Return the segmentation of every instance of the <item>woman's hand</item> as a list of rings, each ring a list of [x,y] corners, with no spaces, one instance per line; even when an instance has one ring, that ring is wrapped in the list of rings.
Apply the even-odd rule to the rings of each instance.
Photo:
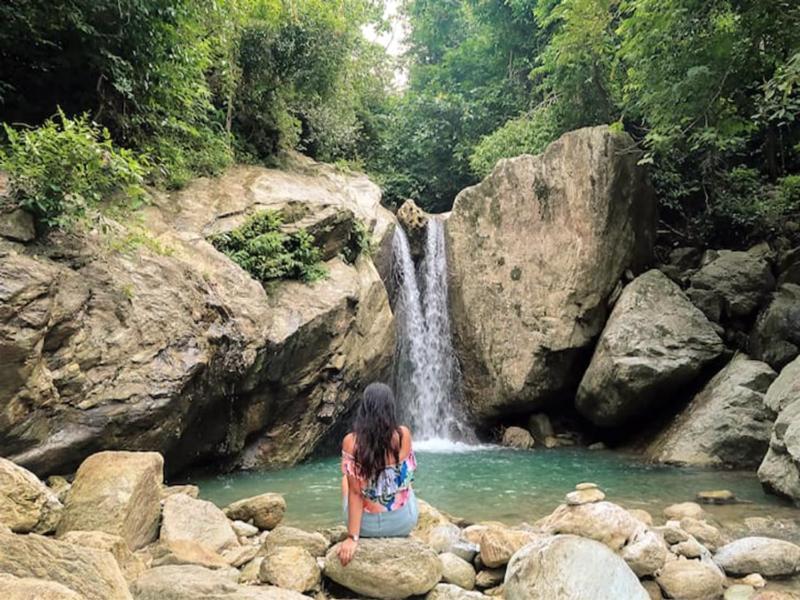
[[[340,546],[338,551],[338,555],[342,566],[346,566],[352,559],[356,551],[358,542],[348,537]]]

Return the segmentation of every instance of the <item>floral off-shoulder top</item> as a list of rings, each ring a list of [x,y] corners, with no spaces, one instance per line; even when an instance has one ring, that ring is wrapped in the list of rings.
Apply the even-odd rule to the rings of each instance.
[[[342,474],[362,480],[362,494],[367,502],[364,506],[365,512],[388,512],[400,509],[405,505],[410,495],[415,472],[417,465],[414,453],[412,449],[404,460],[394,465],[387,465],[381,473],[369,482],[365,482],[360,478],[354,456],[346,452],[342,451]]]

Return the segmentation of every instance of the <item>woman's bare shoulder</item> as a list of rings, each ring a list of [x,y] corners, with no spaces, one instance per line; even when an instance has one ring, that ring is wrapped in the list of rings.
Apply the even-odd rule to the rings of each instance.
[[[355,446],[355,436],[353,433],[349,433],[343,438],[342,447],[343,451],[347,452],[352,454]]]

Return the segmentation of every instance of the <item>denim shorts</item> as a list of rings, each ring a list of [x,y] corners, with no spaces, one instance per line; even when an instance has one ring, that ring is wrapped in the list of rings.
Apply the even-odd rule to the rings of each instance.
[[[407,537],[417,524],[418,516],[418,507],[416,498],[412,489],[406,502],[401,508],[392,511],[376,513],[362,512],[360,536],[365,538],[372,537]],[[344,497],[344,524],[348,524],[348,507],[347,498]]]

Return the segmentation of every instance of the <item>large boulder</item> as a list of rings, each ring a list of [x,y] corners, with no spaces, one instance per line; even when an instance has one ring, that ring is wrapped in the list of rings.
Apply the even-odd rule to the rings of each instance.
[[[275,528],[282,519],[286,509],[286,502],[280,494],[272,493],[265,493],[257,496],[246,498],[233,502],[224,509],[224,513],[228,518],[252,523],[260,529],[269,530]]]
[[[403,228],[407,235],[409,243],[409,248],[415,261],[421,258],[424,254],[426,239],[426,230],[428,222],[432,217],[416,204],[413,199],[407,199],[400,207],[397,211],[396,216],[399,223]]]
[[[442,574],[442,565],[436,553],[425,545],[409,539],[397,538],[376,538],[374,539],[362,539],[353,559],[346,567],[342,566],[338,556],[339,544],[330,549],[325,558],[324,575],[353,592],[372,598],[387,599],[398,599],[427,593],[440,581]]]
[[[192,498],[184,494],[176,494],[167,498],[164,503],[160,537],[161,541],[167,543],[178,540],[187,540],[196,542],[204,545],[216,552],[239,546],[239,541],[229,521],[221,510],[211,502]]]
[[[622,559],[601,543],[572,535],[559,535],[552,537],[546,537],[526,546],[515,554],[508,566],[505,578],[504,595],[505,600],[528,600],[541,598],[551,600],[649,600],[649,596],[635,575]]]
[[[462,361],[466,404],[476,418],[489,419],[509,413],[530,412],[572,391],[585,354],[605,322],[608,300],[627,268],[637,270],[651,261],[655,224],[655,201],[643,168],[637,166],[638,154],[631,139],[604,126],[568,132],[536,156],[524,156],[500,161],[490,175],[481,183],[458,194],[446,226],[450,260],[452,311],[456,349]]]
[[[160,501],[163,478],[163,459],[160,454],[152,452],[101,452],[86,459],[78,469],[74,482],[67,495],[64,513],[57,530],[59,536],[71,530],[95,530],[121,536],[134,551],[156,539],[161,509]]]
[[[109,552],[53,539],[34,534],[22,535],[5,532],[0,527],[0,572],[21,578],[32,578],[55,582],[75,592],[87,600],[131,600],[128,587],[121,571],[113,555]]]
[[[222,573],[197,566],[162,566],[147,571],[131,584],[131,591],[134,600],[198,600],[202,599],[225,600],[308,600],[308,597],[293,591],[270,586],[250,586],[238,584]]]
[[[290,589],[299,592],[306,592],[317,588],[320,584],[321,574],[316,560],[309,552],[302,548],[294,546],[287,546],[274,549],[266,554],[260,566],[259,577],[261,581],[286,589]]]
[[[32,473],[8,460],[0,457],[0,525],[4,525],[17,533],[48,533],[56,529],[63,507],[57,496]]]
[[[678,392],[696,379],[698,375],[724,351],[724,344],[705,315],[693,305],[677,285],[658,270],[650,270],[637,278],[624,289],[601,335],[590,364],[580,384],[576,401],[578,411],[595,424],[601,426],[619,426],[668,402],[675,402],[679,397]]]
[[[704,265],[691,276],[687,294],[706,315],[709,319],[719,322],[747,318],[762,306],[775,286],[775,280],[768,262],[756,251],[749,252],[721,250],[722,251],[710,251],[704,260]]]
[[[749,359],[745,354],[738,354],[702,390],[664,432],[659,435],[647,451],[649,456],[659,462],[685,465],[742,468],[753,468],[759,465],[767,451],[773,422],[775,415],[765,404],[764,396],[777,374],[765,363]]]
[[[4,600],[85,600],[83,596],[64,586],[55,582],[32,578],[21,578],[5,574],[0,574],[0,593]]]
[[[551,534],[570,534],[592,539],[602,543],[615,551],[619,551],[640,532],[646,527],[628,511],[613,503],[605,501],[577,505],[560,505],[548,516],[537,522],[537,526]]]
[[[764,537],[746,537],[730,543],[720,548],[714,556],[714,560],[727,574],[735,576],[744,576],[751,573],[758,573],[766,577],[782,577],[794,575],[800,568],[800,546],[787,541]]]
[[[285,526],[279,526],[272,531],[267,537],[264,543],[264,550],[267,552],[285,547],[299,547],[305,550],[315,557],[320,557],[324,556],[330,544],[327,538],[319,532],[307,532],[297,528]]]
[[[70,472],[88,455],[106,449],[158,450],[173,473],[193,464],[226,458],[256,466],[287,465],[308,456],[351,410],[367,382],[390,376],[394,341],[393,319],[385,287],[374,263],[387,261],[385,246],[395,222],[390,212],[380,206],[381,190],[364,176],[340,174],[331,168],[306,161],[289,171],[237,166],[217,178],[197,180],[181,191],[158,195],[141,212],[116,221],[106,216],[101,228],[83,233],[52,233],[46,241],[24,245],[2,241],[0,251],[0,454],[42,476]],[[248,216],[262,210],[277,210],[322,232],[331,212],[362,221],[378,249],[350,263],[335,255],[325,263],[329,276],[312,284],[293,281],[276,282],[268,291],[206,239],[241,225]],[[342,241],[320,239],[328,255]]]
[[[779,413],[791,403],[800,398],[800,357],[798,357],[782,369],[767,391],[764,400],[765,405],[772,411],[777,414]]]
[[[800,285],[785,283],[776,290],[769,305],[760,313],[750,338],[750,350],[754,357],[770,364],[774,369],[779,370],[800,354]]]

